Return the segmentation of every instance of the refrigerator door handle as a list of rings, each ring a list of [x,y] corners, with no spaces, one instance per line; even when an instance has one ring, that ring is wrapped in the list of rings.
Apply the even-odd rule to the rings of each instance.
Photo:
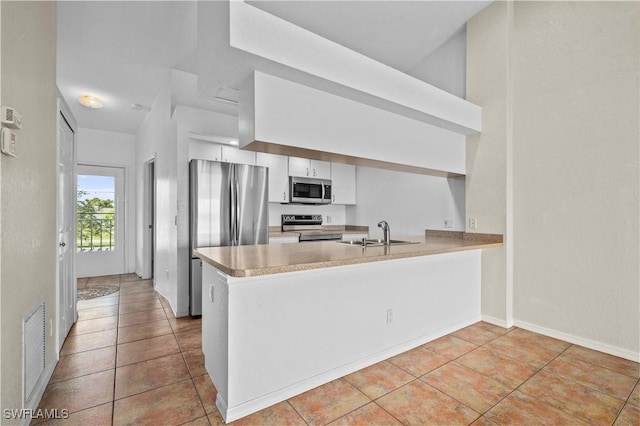
[[[235,167],[232,166],[231,169],[230,184],[231,183],[230,193],[231,201],[229,208],[230,208],[230,224],[231,226],[230,245],[234,246],[238,245],[238,230],[237,225],[238,217],[238,185],[236,172]]]

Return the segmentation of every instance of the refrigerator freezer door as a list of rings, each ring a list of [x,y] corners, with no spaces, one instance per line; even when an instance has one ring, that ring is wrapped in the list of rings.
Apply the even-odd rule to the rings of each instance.
[[[232,245],[230,206],[231,198],[231,192],[232,164],[199,160],[192,160],[190,164],[190,198],[191,248]]]
[[[236,219],[236,238],[235,245],[268,244],[268,170],[266,167],[235,164],[235,179],[237,184],[235,192],[236,205],[231,207],[236,209],[235,217]]]

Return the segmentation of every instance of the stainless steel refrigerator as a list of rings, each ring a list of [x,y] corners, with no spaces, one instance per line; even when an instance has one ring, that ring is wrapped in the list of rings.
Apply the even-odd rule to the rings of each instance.
[[[227,163],[195,159],[190,162],[190,250],[191,257],[190,280],[190,314],[195,317],[202,314],[202,261],[193,254],[193,250],[200,247],[250,245],[268,243],[268,171],[266,167]]]

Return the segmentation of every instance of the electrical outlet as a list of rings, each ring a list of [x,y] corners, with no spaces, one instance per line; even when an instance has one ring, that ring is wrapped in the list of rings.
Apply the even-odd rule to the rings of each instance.
[[[386,320],[387,324],[391,324],[393,321],[393,309],[389,308],[391,309],[387,309],[386,316]]]
[[[166,277],[168,281],[170,277],[169,269],[166,269]]]
[[[330,223],[332,223],[332,217],[329,215],[326,216],[327,221],[328,225]]]
[[[477,218],[473,217],[470,217],[469,220],[469,229],[477,229]]]
[[[453,219],[447,218],[448,219],[444,219],[444,228],[452,228],[453,226]]]

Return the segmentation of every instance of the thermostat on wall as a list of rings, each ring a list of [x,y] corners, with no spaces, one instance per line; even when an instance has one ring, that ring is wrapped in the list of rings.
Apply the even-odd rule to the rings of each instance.
[[[6,106],[2,106],[2,114],[1,121],[2,119],[2,124],[14,129],[22,129],[22,117],[20,113],[14,108]]]
[[[10,129],[6,128],[2,128],[0,146],[0,151],[4,154],[14,157],[16,157],[16,142],[17,138],[15,134]]]

